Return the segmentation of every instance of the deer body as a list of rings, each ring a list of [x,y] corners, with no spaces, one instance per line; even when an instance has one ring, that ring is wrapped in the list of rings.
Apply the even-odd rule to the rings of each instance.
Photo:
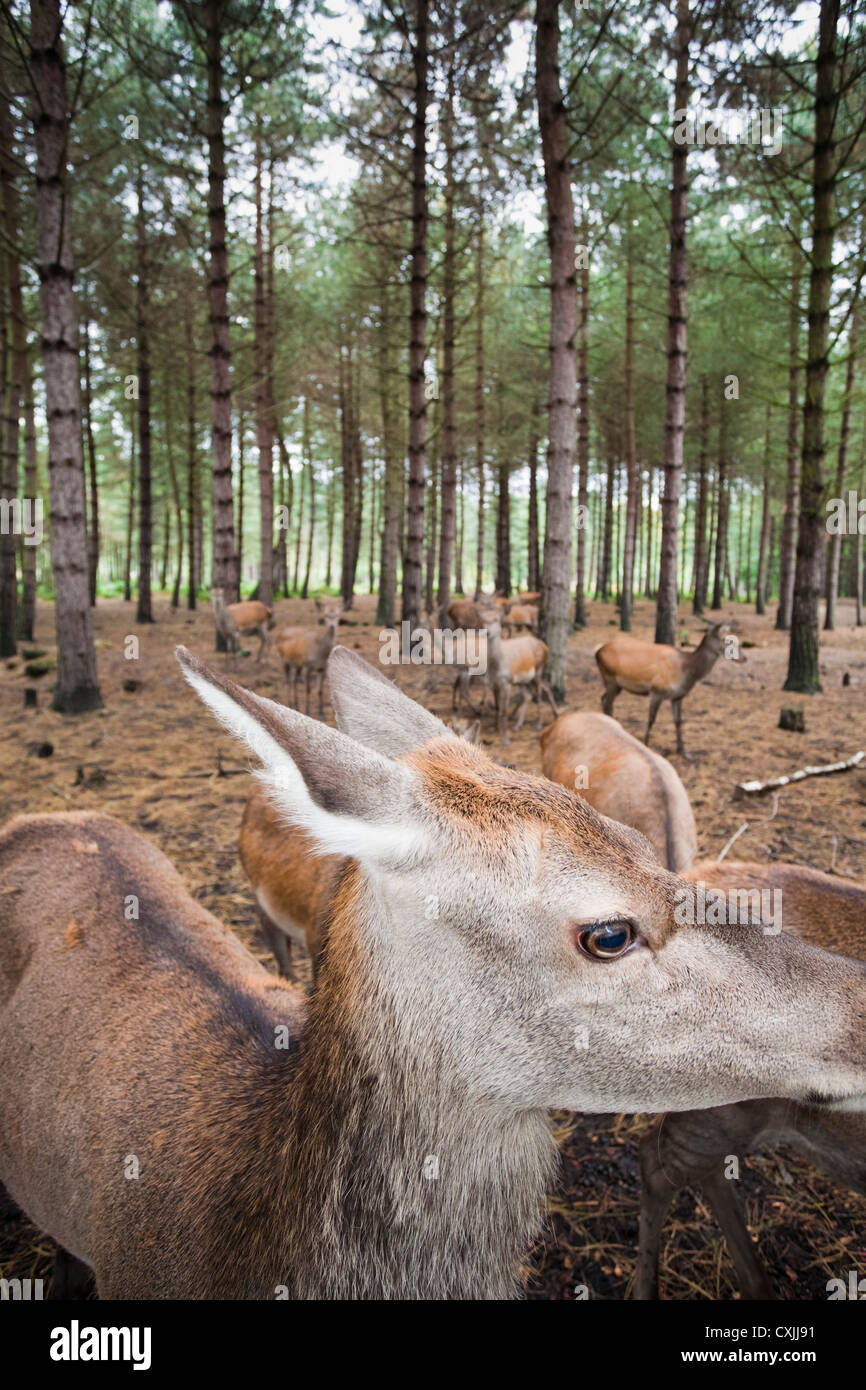
[[[477,603],[471,600],[461,599],[456,599],[451,602],[448,611],[449,620],[458,628],[471,629],[482,629],[485,625],[485,610]]]
[[[641,1144],[640,1245],[634,1296],[640,1299],[657,1299],[659,1259],[666,1215],[679,1187],[699,1185],[724,1232],[743,1298],[770,1299],[776,1296],[748,1231],[735,1183],[725,1173],[730,1154],[742,1156],[764,1145],[789,1144],[802,1150],[810,1161],[839,1185],[866,1194],[866,1115],[861,1111],[835,1110],[778,1099],[745,1101],[717,1108],[662,1115]],[[866,885],[794,865],[726,862],[694,864],[685,877],[728,895],[781,890],[782,926],[805,939],[853,957],[866,958]]]
[[[653,724],[663,700],[670,699],[676,731],[678,753],[687,758],[681,732],[682,701],[695,684],[706,676],[724,650],[726,625],[714,624],[707,631],[698,647],[688,652],[666,645],[637,640],[626,634],[619,634],[596,650],[595,657],[605,688],[602,703],[603,713],[612,716],[614,700],[622,689],[634,694],[649,696],[649,712],[645,741],[648,746]]]
[[[538,619],[538,610],[536,606],[530,604],[514,603],[508,607],[502,620],[503,627],[508,627],[509,633],[516,628],[525,628],[534,633],[537,631]]]
[[[779,1094],[802,1100],[816,1086],[836,1100],[866,1106],[866,967],[787,938],[683,928],[673,918],[677,879],[659,867],[641,836],[602,817],[563,787],[500,766],[446,730],[352,653],[338,647],[328,669],[338,731],[253,694],[179,650],[186,677],[224,725],[256,755],[276,803],[328,853],[349,857],[337,885],[311,1001],[274,979],[192,899],[161,853],[114,820],[92,815],[35,816],[11,823],[0,843],[0,1180],[28,1214],[93,1270],[102,1297],[495,1298],[515,1293],[528,1242],[538,1227],[554,1158],[547,1109],[611,1111],[683,1108]],[[126,921],[123,902],[133,892],[140,919]]]
[[[494,691],[499,719],[499,732],[505,746],[509,744],[509,705],[514,688],[522,694],[523,699],[514,728],[515,733],[521,729],[530,695],[530,688],[534,683],[538,707],[538,729],[542,726],[542,693],[546,694],[556,719],[558,712],[552,692],[543,675],[548,651],[546,644],[538,638],[528,635],[503,640],[499,618],[487,614],[487,640],[488,682]]]
[[[225,640],[227,651],[234,654],[240,649],[240,636],[256,633],[261,640],[256,662],[260,661],[268,645],[268,626],[272,617],[272,610],[256,599],[226,605],[223,588],[213,588],[211,593],[215,625]]]
[[[672,872],[685,872],[698,850],[695,820],[685,788],[671,764],[634,738],[615,720],[603,714],[583,711],[563,714],[541,734],[543,775],[577,792],[600,813],[637,830],[648,839],[661,863]]]
[[[335,606],[325,607],[316,599],[316,608],[323,613],[323,623],[314,627],[289,626],[283,629],[277,641],[277,647],[283,662],[287,686],[287,698],[292,707],[298,708],[297,685],[302,675],[305,679],[306,693],[305,712],[310,714],[311,681],[315,676],[318,687],[318,707],[320,719],[324,716],[323,688],[328,659],[335,642],[342,610]]]

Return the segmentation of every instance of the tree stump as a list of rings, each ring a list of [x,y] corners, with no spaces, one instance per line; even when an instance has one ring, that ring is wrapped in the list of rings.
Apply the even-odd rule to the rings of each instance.
[[[804,711],[802,707],[782,707],[778,727],[783,730],[804,733],[805,731]]]

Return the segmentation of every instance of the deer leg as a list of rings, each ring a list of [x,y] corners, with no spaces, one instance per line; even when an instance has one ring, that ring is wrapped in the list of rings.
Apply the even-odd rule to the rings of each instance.
[[[305,712],[308,717],[310,714],[311,687],[311,669],[308,664],[305,671],[305,681],[306,695]]]
[[[515,733],[519,732],[524,721],[527,707],[531,697],[530,687],[524,686],[521,692],[522,696],[522,702],[514,728]]]
[[[547,696],[551,705],[552,711],[555,719],[559,717],[558,708],[551,687],[547,681],[542,681],[542,689]]]
[[[672,701],[672,712],[675,725],[677,744],[677,752],[687,760],[691,760],[690,755],[685,751],[683,743],[681,726],[682,716],[682,696],[681,698]]]
[[[701,1187],[724,1235],[734,1268],[743,1299],[774,1300],[776,1295],[749,1234],[740,1200],[735,1190],[733,1182],[717,1172],[701,1178]]]
[[[280,976],[285,978],[294,979],[291,964],[291,942],[288,936],[275,925],[259,905],[258,915],[263,934],[276,960]]]
[[[260,639],[260,645],[256,660],[258,664],[261,660],[266,647],[268,638],[265,625],[264,624],[259,627],[258,631]]]
[[[323,688],[325,676],[324,668],[318,672],[318,702],[319,718],[324,720],[324,705]]]
[[[663,700],[663,696],[656,692],[651,692],[649,698],[649,709],[648,722],[644,741],[646,746],[649,746],[650,734],[659,709]]]
[[[602,709],[605,714],[612,717],[614,701],[621,688],[615,683],[606,683],[602,698]]]
[[[659,1144],[661,1127],[667,1117],[663,1116],[642,1142],[640,1148],[641,1187],[639,1221],[639,1246],[635,1280],[632,1296],[635,1300],[657,1300],[659,1296],[658,1274],[663,1231],[667,1215],[677,1188],[664,1171],[659,1155]]]

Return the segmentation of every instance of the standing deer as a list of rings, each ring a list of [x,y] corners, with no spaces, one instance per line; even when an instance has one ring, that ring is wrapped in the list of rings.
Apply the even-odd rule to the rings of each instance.
[[[657,1299],[659,1259],[666,1214],[679,1188],[699,1185],[725,1236],[743,1299],[770,1299],[776,1296],[748,1231],[735,1182],[727,1175],[730,1155],[742,1157],[761,1146],[789,1144],[802,1150],[811,1162],[841,1186],[866,1194],[866,1114],[861,1110],[829,1109],[819,1104],[821,1087],[817,1084],[810,1104],[783,1099],[760,1099],[661,1116],[641,1145],[640,1245],[634,1296],[639,1299]],[[741,901],[767,890],[780,890],[783,927],[813,944],[866,959],[866,886],[789,864],[760,864],[727,862],[694,864],[686,878]]]
[[[698,647],[688,652],[671,646],[638,640],[621,633],[595,650],[595,657],[605,688],[601,706],[605,714],[612,715],[614,701],[621,689],[637,695],[649,695],[649,713],[645,739],[647,746],[656,716],[663,700],[670,699],[676,731],[677,752],[688,760],[689,756],[684,749],[681,727],[682,701],[696,683],[706,677],[725,648],[725,635],[731,631],[729,625],[717,623],[709,627]]]
[[[515,733],[521,729],[530,696],[530,686],[534,683],[538,708],[538,729],[542,727],[542,693],[546,694],[556,719],[558,712],[552,690],[543,675],[548,651],[546,644],[538,638],[528,635],[502,640],[500,619],[491,613],[486,616],[487,648],[487,680],[494,693],[498,715],[499,733],[504,745],[509,745],[509,732],[508,725],[512,692],[516,686],[523,699],[514,728]]]
[[[298,708],[297,686],[302,673],[305,677],[306,693],[305,712],[309,715],[312,676],[316,676],[318,684],[318,710],[320,719],[324,717],[323,687],[328,658],[336,640],[337,630],[342,614],[338,605],[325,606],[316,598],[315,607],[322,615],[321,625],[314,627],[289,626],[283,629],[277,641],[277,647],[283,662],[287,686],[287,699],[293,708]]]
[[[686,790],[674,768],[667,760],[635,739],[614,719],[602,714],[582,711],[563,714],[541,734],[543,775],[577,792],[600,813],[640,831],[649,841],[662,865],[674,872],[684,872],[692,862],[698,847],[694,817]]]
[[[272,609],[256,599],[229,604],[225,603],[225,590],[219,586],[211,589],[212,606],[216,628],[225,640],[227,653],[236,654],[240,648],[240,636],[256,633],[261,640],[256,662],[260,661],[268,645],[268,627],[272,617]]]
[[[534,633],[537,631],[538,619],[538,609],[536,605],[513,603],[505,611],[504,615],[500,620],[505,631],[506,626],[510,635],[515,628],[525,628]]]
[[[188,893],[167,859],[136,832],[97,813],[16,818],[0,835],[0,1180],[31,1219],[93,1270],[100,1298],[495,1299],[518,1293],[525,1254],[541,1223],[556,1154],[547,1112],[552,1108],[609,1112],[674,1109],[780,1094],[802,1102],[812,1093],[866,1105],[866,969],[788,936],[683,928],[673,918],[677,880],[658,865],[642,836],[605,819],[563,787],[492,763],[370,670],[353,652],[337,648],[328,672],[338,731],[246,690],[179,648],[183,674],[220,721],[259,759],[276,804],[327,853],[348,856],[334,896],[311,1000],[279,982]],[[139,906],[137,919],[123,914],[130,894]]]

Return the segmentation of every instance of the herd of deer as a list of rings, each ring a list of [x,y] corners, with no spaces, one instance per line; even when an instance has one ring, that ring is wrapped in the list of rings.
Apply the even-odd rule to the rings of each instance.
[[[656,1297],[664,1216],[679,1186],[698,1182],[721,1223],[744,1296],[772,1297],[725,1163],[767,1140],[795,1141],[836,1180],[866,1192],[866,887],[789,865],[695,863],[697,831],[686,791],[673,767],[608,716],[619,689],[650,693],[650,727],[661,699],[671,698],[681,749],[679,702],[717,657],[722,637],[714,628],[691,655],[616,638],[598,651],[606,712],[560,714],[541,736],[542,777],[492,761],[477,744],[477,723],[461,738],[351,650],[333,645],[339,614],[327,612],[320,628],[284,630],[276,642],[291,682],[328,679],[336,729],[249,691],[179,647],[181,672],[214,716],[259,759],[261,785],[245,806],[238,847],[281,978],[291,974],[291,943],[306,946],[314,965],[312,993],[274,975],[188,894],[175,868],[150,842],[117,821],[95,813],[19,816],[0,835],[0,1181],[13,1203],[58,1242],[58,1282],[85,1266],[102,1298],[500,1298],[520,1292],[522,1262],[540,1226],[556,1159],[548,1111],[664,1112],[643,1147],[637,1297]],[[678,908],[685,883],[735,891],[782,888],[785,930],[768,933],[757,919],[721,927],[684,920]],[[505,639],[492,615],[487,622],[488,666],[501,722],[513,687],[544,692],[542,643],[531,633]],[[241,631],[258,630],[265,651],[270,613],[262,604],[221,605],[215,610],[231,651]]]

